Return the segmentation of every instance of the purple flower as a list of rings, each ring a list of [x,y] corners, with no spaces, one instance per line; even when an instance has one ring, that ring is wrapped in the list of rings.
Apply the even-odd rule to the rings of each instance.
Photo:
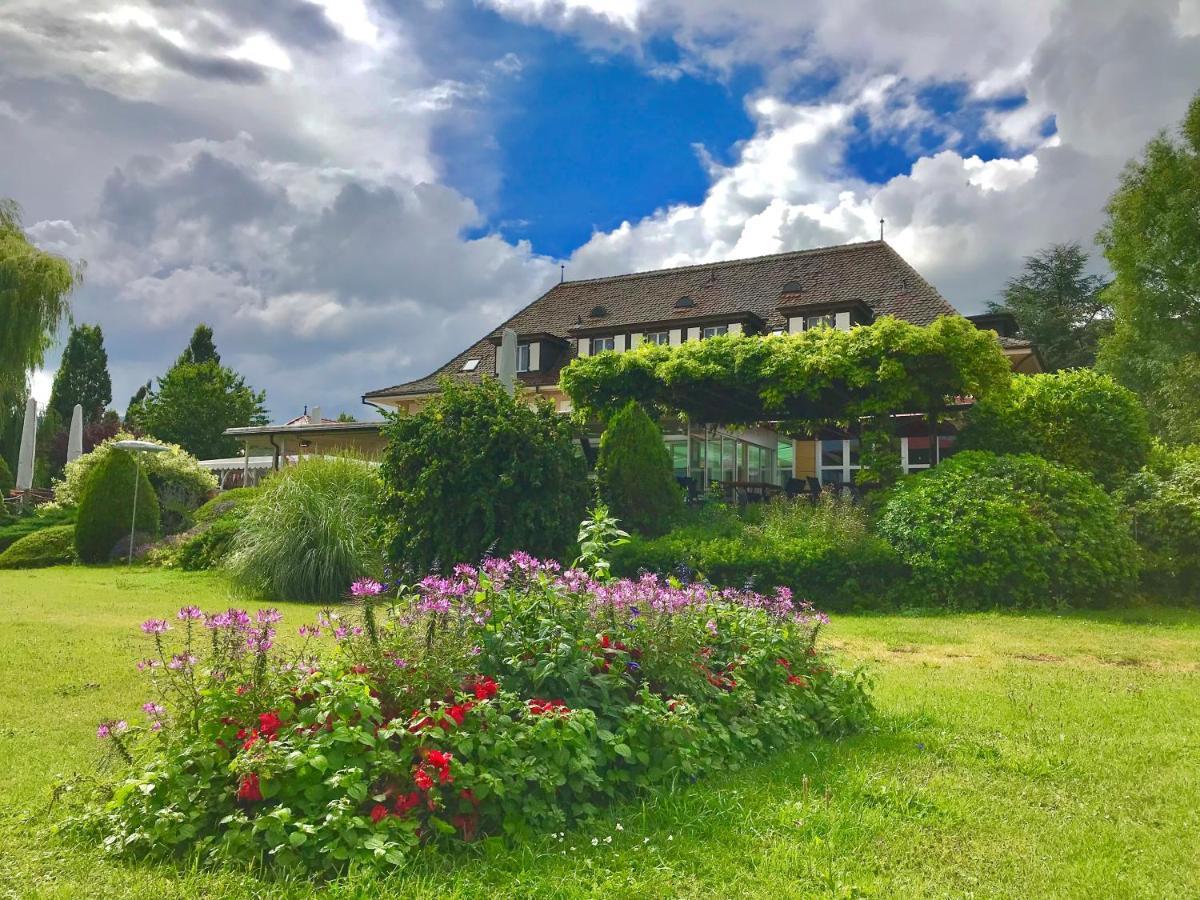
[[[167,664],[168,668],[177,671],[194,664],[198,661],[194,655],[188,654],[174,654],[171,659]]]
[[[256,618],[258,623],[265,625],[272,624],[278,622],[283,618],[276,608],[270,608],[268,609],[261,609],[257,611]]]
[[[193,620],[199,620],[205,618],[203,613],[196,605],[189,605],[180,609],[177,614],[177,618],[182,621]]]
[[[151,731],[156,732],[160,731],[163,727],[163,723],[159,720],[155,720],[150,727]]]
[[[354,582],[351,586],[350,591],[352,596],[357,598],[361,597],[378,595],[383,592],[384,587],[380,582],[367,578],[363,578]]]
[[[298,634],[303,637],[316,637],[320,635],[320,626],[315,626],[301,625],[298,630]]]
[[[473,646],[470,652],[473,656],[481,655],[482,651],[482,647],[478,646]]]
[[[165,707],[155,702],[148,702],[142,705],[142,708],[144,712],[153,717],[161,716],[166,712]]]
[[[718,629],[717,624],[714,619],[709,619],[706,623],[705,628],[714,636],[718,634]]]
[[[392,661],[394,666],[401,669],[406,668],[408,664],[407,660],[399,657],[395,657]]]
[[[110,734],[110,726],[106,723],[102,723],[97,727],[96,734],[97,738],[101,740],[108,738]]]
[[[170,627],[168,623],[165,619],[157,619],[151,618],[142,623],[141,628],[144,633],[152,635],[159,635],[165,633]]]

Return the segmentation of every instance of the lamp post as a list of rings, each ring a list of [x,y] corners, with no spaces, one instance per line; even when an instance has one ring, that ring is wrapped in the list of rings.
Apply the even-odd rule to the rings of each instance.
[[[162,452],[170,449],[165,446],[151,441],[135,440],[123,440],[112,443],[112,447],[130,452],[134,459],[137,470],[134,480],[133,507],[132,506],[130,539],[128,553],[127,565],[131,565],[133,552],[136,523],[136,509],[140,476],[141,472],[137,452]]]

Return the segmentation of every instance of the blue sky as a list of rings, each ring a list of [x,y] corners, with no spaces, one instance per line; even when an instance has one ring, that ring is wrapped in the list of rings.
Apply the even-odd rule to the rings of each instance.
[[[22,203],[30,236],[45,248],[87,263],[85,282],[75,298],[75,319],[104,326],[117,407],[177,356],[198,320],[212,324],[223,357],[266,393],[273,418],[287,420],[307,404],[362,414],[361,393],[424,375],[553,284],[562,266],[579,278],[872,239],[885,217],[888,241],[963,312],[980,311],[1028,256],[1050,242],[1091,242],[1120,169],[1158,130],[1178,121],[1198,82],[1200,0],[915,0],[902,4],[862,0],[431,0],[58,0],[8,0],[0,33],[0,194]],[[35,393],[46,395],[59,351],[34,376]]]

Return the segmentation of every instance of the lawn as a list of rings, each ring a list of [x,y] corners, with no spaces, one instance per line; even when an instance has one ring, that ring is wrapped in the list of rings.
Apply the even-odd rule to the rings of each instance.
[[[1141,607],[1121,613],[1080,615],[840,616],[825,636],[846,662],[864,663],[874,672],[879,713],[876,729],[839,743],[814,742],[746,769],[619,808],[592,826],[509,850],[475,847],[454,855],[428,854],[385,881],[349,880],[329,887],[328,896],[913,897],[1176,897],[1196,894],[1200,874],[1200,612]],[[134,715],[143,699],[132,663],[143,646],[136,623],[192,602],[209,609],[231,602],[219,577],[144,570],[59,568],[34,572],[0,572],[0,768],[0,894],[19,896],[303,896],[313,891],[309,882],[274,883],[249,873],[113,864],[89,848],[70,847],[49,834],[47,808],[56,776],[96,770],[95,724],[102,715]],[[288,604],[284,624],[310,620],[313,609]]]

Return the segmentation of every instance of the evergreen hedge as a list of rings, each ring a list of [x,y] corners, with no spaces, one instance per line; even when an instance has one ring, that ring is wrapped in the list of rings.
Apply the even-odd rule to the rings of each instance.
[[[136,529],[139,534],[157,536],[159,529],[159,506],[156,494],[146,474],[127,451],[113,449],[91,472],[82,492],[75,529],[75,546],[80,560],[86,563],[104,562],[109,559],[116,544],[130,532],[133,508],[134,478],[138,483]]]
[[[61,525],[42,529],[26,535],[9,546],[0,556],[0,569],[18,569],[37,568],[70,563],[75,560],[74,533],[74,525]]]

